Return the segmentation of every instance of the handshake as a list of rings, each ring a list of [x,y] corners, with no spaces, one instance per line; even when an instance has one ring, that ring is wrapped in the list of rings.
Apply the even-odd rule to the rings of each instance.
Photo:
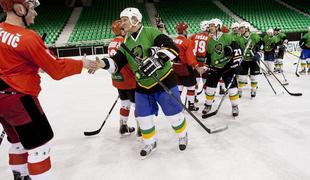
[[[96,57],[96,60],[93,60],[87,59],[85,53],[83,57],[82,56],[83,67],[87,69],[89,74],[94,74],[98,69],[103,68],[106,66],[105,62],[99,59],[99,57]]]

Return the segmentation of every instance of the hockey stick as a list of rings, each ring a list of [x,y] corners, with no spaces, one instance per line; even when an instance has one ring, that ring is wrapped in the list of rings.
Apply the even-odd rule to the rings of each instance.
[[[301,58],[299,58],[297,64],[295,72],[295,74],[297,77],[301,77],[300,76],[298,72],[299,65],[301,60]]]
[[[285,76],[283,71],[281,71],[281,73],[283,77],[285,82],[284,81],[283,85],[288,85],[289,84]]]
[[[233,83],[236,76],[236,73],[235,73],[232,78],[232,79],[227,87],[227,88],[223,96],[222,97],[220,102],[216,110],[210,113],[209,113],[202,115],[203,120],[204,119],[208,118],[217,114],[225,98],[228,93],[229,88],[230,88]]]
[[[217,114],[225,98],[228,93],[229,89],[233,83],[236,76],[236,74],[235,72],[230,82],[227,87],[225,92],[221,99],[221,100],[216,110],[210,113],[209,113],[202,115],[202,117],[203,119],[208,118]],[[245,56],[245,53],[249,47],[250,44],[252,40],[250,39],[247,44],[243,53],[243,55],[241,59],[239,64],[241,65],[242,62]]]
[[[298,58],[297,64],[295,72],[295,74],[297,77],[301,77],[300,76],[298,72],[298,70],[301,59],[300,57],[292,53],[287,51],[289,54],[297,58]]]
[[[266,74],[267,73],[260,65],[256,60],[257,65],[259,66],[262,71],[262,72],[268,83],[272,89],[275,95],[277,95],[277,94],[274,88],[271,83]]]
[[[202,128],[210,134],[213,133],[219,132],[227,129],[228,127],[227,125],[223,128],[213,130],[207,127],[184,105],[181,100],[174,95],[171,90],[156,77],[157,76],[153,74],[151,77],[165,90],[168,95],[169,95],[190,114],[190,115]],[[137,56],[134,55],[132,51],[130,51],[128,47],[123,43],[122,42],[121,46],[133,59],[134,57],[135,62],[139,65],[143,64],[142,63],[137,57]]]
[[[98,130],[86,132],[84,132],[85,137],[86,136],[91,136],[95,135],[99,133],[103,127],[105,125],[106,121],[110,115],[116,104],[119,98],[119,95],[116,100],[114,102],[106,117],[101,125],[101,126]]]
[[[197,96],[201,94],[203,92],[204,88],[202,86],[202,88],[198,93],[197,91]]]
[[[302,96],[302,93],[293,93],[287,90],[287,89],[283,84],[276,76],[269,68],[265,63],[264,61],[260,59],[259,61],[264,64],[264,65],[266,68],[274,77],[286,91],[286,92],[292,96]]]
[[[5,131],[3,130],[0,136],[0,146],[3,140],[5,135]]]

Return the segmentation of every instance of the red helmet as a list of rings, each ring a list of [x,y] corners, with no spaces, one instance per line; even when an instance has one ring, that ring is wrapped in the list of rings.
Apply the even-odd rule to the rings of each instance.
[[[176,30],[178,34],[183,34],[183,32],[187,30],[188,26],[185,22],[180,22],[178,25],[177,23]]]
[[[112,24],[112,26],[111,27],[113,32],[116,36],[121,35],[121,28],[122,30],[121,24],[121,20],[115,20]]]
[[[223,25],[222,26],[221,31],[224,33],[229,33],[229,28],[227,26]]]
[[[29,2],[33,3],[34,7],[36,7],[40,5],[39,1],[37,0],[0,0],[0,5],[3,9],[3,10],[7,12],[7,11],[11,11],[13,9],[13,5],[16,3],[24,4],[25,7],[28,8],[27,2],[28,4]]]

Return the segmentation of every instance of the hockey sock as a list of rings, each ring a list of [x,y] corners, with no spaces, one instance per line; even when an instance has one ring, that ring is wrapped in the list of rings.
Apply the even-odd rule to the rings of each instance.
[[[151,116],[141,117],[137,117],[141,131],[143,142],[146,144],[151,144],[155,142],[155,127],[153,119],[154,119],[155,115],[149,115]]]
[[[208,105],[212,105],[214,99],[216,88],[211,87],[207,87],[206,90],[206,104]]]
[[[15,143],[13,144],[12,144],[10,149],[9,150],[9,163],[10,167],[12,170],[13,171],[19,172],[21,176],[24,176],[29,175],[28,169],[27,166],[27,162],[28,154],[26,150],[24,148],[21,143]]]
[[[50,147],[49,143],[47,143],[34,149],[28,151],[28,168],[30,176],[32,180],[50,180],[52,179],[51,172],[51,162],[49,154],[50,152]]]
[[[167,117],[169,120],[171,125],[174,130],[178,135],[180,137],[184,137],[186,135],[187,129],[187,125],[186,120],[183,113],[181,112],[179,113],[171,116],[167,116]]]
[[[228,90],[229,96],[232,106],[238,105],[239,99],[239,95],[237,87],[233,88],[231,88]]]
[[[122,123],[127,123],[128,117],[130,113],[130,109],[131,103],[129,100],[122,100],[121,102],[120,115],[120,119],[124,122]]]
[[[187,99],[190,103],[194,103],[195,93],[195,86],[190,86],[192,87],[187,87]]]
[[[257,83],[256,77],[258,76],[254,75],[251,75],[250,77],[251,81],[251,85],[252,91],[256,92],[258,81]]]

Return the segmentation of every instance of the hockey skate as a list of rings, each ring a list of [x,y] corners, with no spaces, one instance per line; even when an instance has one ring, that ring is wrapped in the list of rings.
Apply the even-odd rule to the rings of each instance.
[[[212,106],[210,105],[204,104],[205,107],[204,108],[202,111],[202,114],[208,114],[206,113],[210,112]]]
[[[232,113],[233,117],[235,117],[239,115],[239,110],[238,105],[234,105],[236,106],[232,106]]]
[[[256,91],[251,90],[251,98],[257,97],[256,96]]]
[[[300,72],[299,70],[299,74],[306,74],[306,69],[304,67]]]
[[[122,119],[120,122],[120,127],[119,132],[121,136],[122,137],[128,135],[132,134],[131,133],[135,131],[135,128],[133,127],[129,127],[126,122],[125,123]]]
[[[193,111],[198,111],[199,109],[199,107],[195,106],[195,104],[188,101],[188,110]]]
[[[186,149],[188,142],[188,136],[186,132],[186,135],[183,137],[179,137],[179,149],[182,151]]]
[[[144,159],[148,157],[152,152],[156,150],[157,146],[157,142],[155,141],[154,143],[147,145],[146,143],[140,152],[140,155],[142,159]]]
[[[26,176],[21,176],[21,174],[19,172],[15,171],[13,171],[14,180],[31,180],[31,179],[28,175]]]
[[[194,101],[196,103],[200,102],[199,101],[197,98],[197,96],[195,96]]]

